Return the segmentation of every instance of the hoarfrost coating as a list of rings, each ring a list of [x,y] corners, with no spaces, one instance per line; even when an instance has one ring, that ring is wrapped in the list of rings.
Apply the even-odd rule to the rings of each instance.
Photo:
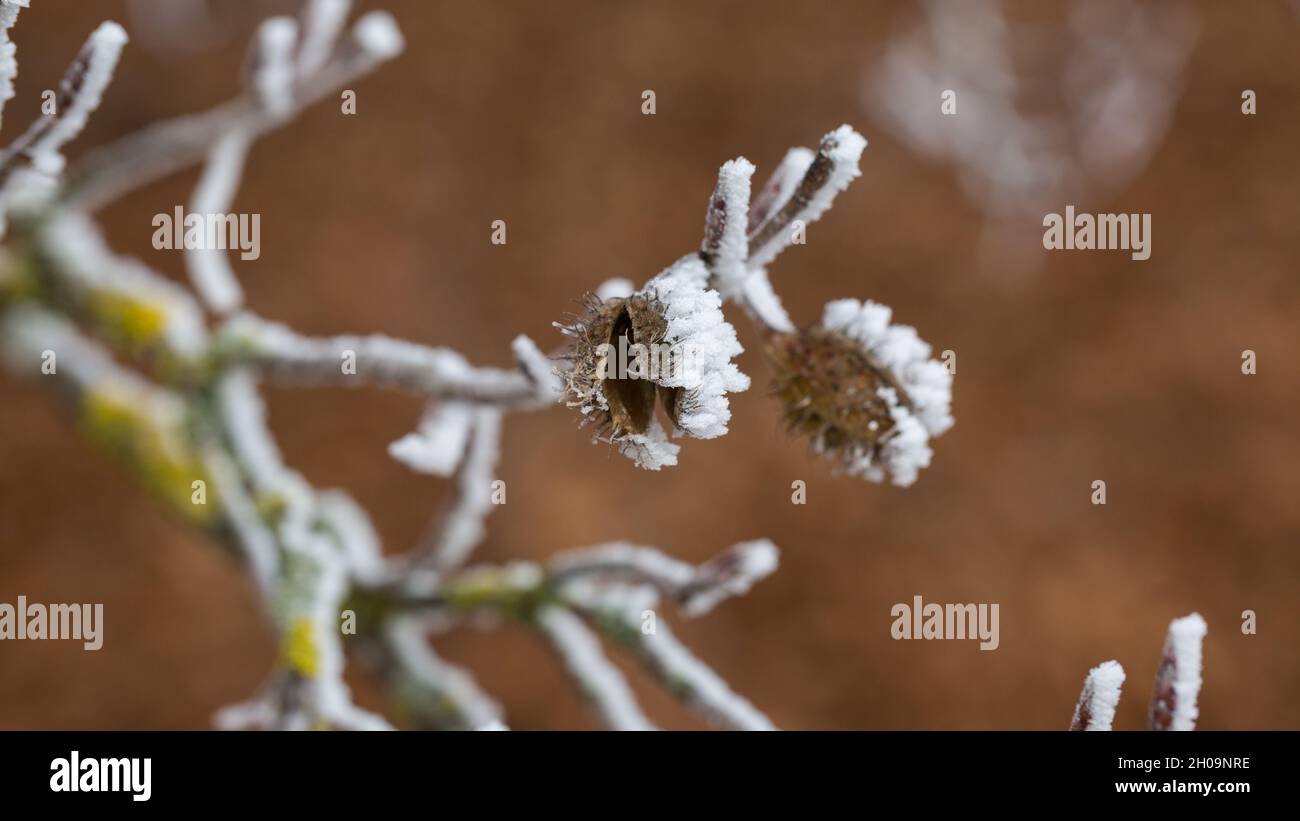
[[[1091,731],[1111,731],[1122,689],[1125,678],[1123,667],[1117,661],[1106,661],[1089,671],[1071,723],[1071,729]]]
[[[1162,662],[1152,699],[1151,722],[1153,728],[1185,731],[1194,730],[1198,714],[1197,701],[1202,682],[1202,643],[1207,631],[1206,622],[1197,612],[1170,622],[1162,656]]]

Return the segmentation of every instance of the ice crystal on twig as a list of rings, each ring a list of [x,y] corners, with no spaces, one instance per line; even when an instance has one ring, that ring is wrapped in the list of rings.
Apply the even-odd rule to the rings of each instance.
[[[615,730],[652,730],[656,728],[643,713],[622,673],[605,656],[597,638],[578,616],[565,609],[551,607],[543,610],[538,616],[539,627],[553,644],[571,675],[587,697],[596,707],[605,725]]]
[[[501,411],[485,407],[472,410],[469,439],[461,460],[455,496],[451,505],[441,514],[424,547],[425,556],[416,557],[416,562],[427,562],[442,571],[461,565],[474,547],[482,541],[486,531],[484,520],[494,507],[492,499],[495,468],[500,454]]]
[[[384,638],[392,659],[385,664],[386,675],[392,679],[402,701],[420,725],[431,728],[442,727],[464,729],[507,730],[502,720],[502,709],[478,684],[468,672],[441,659],[433,650],[428,641],[429,626],[416,617],[405,616],[390,620]]]
[[[1149,713],[1149,725],[1152,730],[1190,731],[1194,729],[1198,715],[1197,700],[1202,682],[1202,641],[1207,631],[1206,623],[1199,614],[1193,614],[1170,622],[1152,695]]]
[[[16,59],[16,46],[9,38],[9,31],[14,25],[21,10],[29,7],[29,0],[0,0],[0,123],[4,122],[2,118],[4,105],[15,96],[14,79],[18,70]]]
[[[346,22],[351,0],[308,0],[302,16],[301,44],[296,61],[296,72],[299,77],[309,76],[316,73],[324,66],[335,47]]]
[[[593,619],[605,636],[630,651],[652,677],[664,683],[684,704],[711,724],[725,729],[742,730],[775,730],[771,721],[747,700],[735,692],[712,670],[689,651],[675,636],[668,625],[659,618],[650,626],[646,620],[657,605],[661,591],[654,582],[630,583],[609,580],[618,576],[580,576],[564,584],[562,588],[565,599],[582,613]],[[775,554],[760,550],[758,554],[766,554],[774,560]]]
[[[117,23],[105,22],[92,33],[62,79],[55,102],[55,113],[43,116],[0,152],[0,217],[6,220],[9,213],[15,211],[38,211],[54,193],[65,162],[60,152],[63,146],[78,135],[100,103],[104,92],[111,80],[127,37],[125,32]],[[0,44],[7,52],[0,52],[0,75],[11,70],[5,78],[9,88],[0,88],[0,93],[12,94],[12,79],[17,67],[12,64],[12,42]],[[12,17],[0,17],[0,24],[14,22]],[[5,6],[16,15],[17,7]]]
[[[1149,728],[1153,730],[1193,730],[1198,715],[1197,699],[1201,685],[1201,644],[1207,628],[1204,620],[1197,612],[1171,622],[1165,642],[1149,708]],[[1108,661],[1090,670],[1079,698],[1070,726],[1071,730],[1111,730],[1125,677],[1123,667],[1116,661]]]
[[[764,204],[767,212],[749,232],[749,268],[760,269],[772,262],[795,239],[791,227],[796,222],[806,225],[818,220],[831,206],[838,194],[860,175],[859,160],[867,145],[866,139],[849,126],[844,125],[826,135],[807,166],[802,168],[778,167],[778,173],[800,170],[803,175],[792,188],[781,181],[776,182],[777,196]],[[787,154],[787,162],[800,163],[810,155],[805,152]]]
[[[652,548],[616,543],[561,553],[550,561],[551,572],[556,579],[566,583],[576,578],[597,578],[647,585],[677,601],[688,615],[695,616],[707,612],[725,598],[746,593],[753,584],[775,571],[778,561],[778,549],[767,539],[738,544],[698,568],[670,557]]]
[[[1089,671],[1084,684],[1069,728],[1074,731],[1107,731],[1111,729],[1120,698],[1125,675],[1123,668],[1117,661],[1106,661]]]

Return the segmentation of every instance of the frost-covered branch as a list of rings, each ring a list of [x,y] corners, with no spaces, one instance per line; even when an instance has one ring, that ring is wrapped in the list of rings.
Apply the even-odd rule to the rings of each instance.
[[[91,34],[78,56],[68,68],[59,86],[54,112],[34,122],[24,134],[0,152],[0,189],[7,200],[11,195],[9,181],[19,160],[26,160],[37,174],[52,182],[63,170],[64,161],[60,149],[81,132],[90,116],[98,106],[111,79],[127,37],[125,31],[117,23],[105,22]]]
[[[235,317],[222,329],[218,355],[226,366],[246,365],[272,381],[302,384],[374,385],[411,391],[433,398],[512,407],[539,407],[555,402],[553,383],[538,383],[526,366],[513,370],[471,366],[461,354],[448,348],[435,348],[382,335],[319,337],[304,336],[283,325],[247,313]]]
[[[1193,730],[1198,713],[1196,703],[1201,684],[1201,647],[1207,624],[1199,614],[1194,613],[1171,622],[1165,642],[1149,709],[1149,728],[1153,730]],[[1125,677],[1124,668],[1117,661],[1107,661],[1092,669],[1087,676],[1070,725],[1070,730],[1111,730]]]
[[[831,206],[836,196],[860,175],[859,160],[867,145],[866,139],[848,126],[842,126],[824,137],[818,150],[797,184],[787,197],[777,199],[771,203],[769,213],[750,231],[748,264],[755,268],[765,267],[795,239],[792,229],[795,221],[806,225],[818,220]],[[801,160],[806,154],[786,154],[789,162]],[[784,188],[784,182],[777,181],[777,189]]]
[[[9,31],[15,24],[21,10],[29,7],[29,0],[0,0],[0,123],[3,122],[3,110],[7,102],[15,96],[14,81],[18,71],[16,56],[16,45],[10,40]]]
[[[469,673],[443,660],[434,652],[428,640],[428,627],[421,618],[405,616],[389,619],[383,636],[381,672],[389,681],[397,700],[419,727],[430,729],[505,729],[501,707],[485,693]]]
[[[338,41],[322,63],[317,50],[322,46],[314,39],[306,59],[300,56],[299,69],[281,91],[263,75],[260,88],[210,110],[162,122],[95,151],[72,173],[66,196],[68,204],[93,211],[134,189],[202,160],[222,137],[233,130],[245,131],[252,140],[284,124],[298,111],[375,69],[378,65],[398,55],[405,46],[396,22],[387,12],[377,11],[364,14],[354,25],[349,36]],[[322,37],[318,15],[309,29],[315,38]],[[271,29],[272,40],[284,37]]]
[[[250,136],[247,131],[237,128],[229,131],[214,143],[190,206],[190,212],[197,214],[221,214],[227,211],[233,199],[250,145]],[[218,314],[226,314],[240,307],[243,301],[243,293],[228,259],[226,250],[202,244],[185,250],[185,261],[190,280],[196,292],[208,308]]]
[[[753,584],[775,571],[778,561],[778,548],[768,540],[758,540],[738,544],[702,565],[694,566],[673,558],[654,548],[615,543],[560,553],[548,563],[553,581],[562,587],[572,580],[587,577],[648,585],[679,604],[687,615],[696,616],[707,612],[726,597],[745,594]]]
[[[7,365],[17,373],[54,381],[69,403],[79,426],[92,440],[130,465],[146,486],[173,510],[195,524],[209,528],[219,519],[219,505],[197,506],[191,503],[193,481],[206,479],[201,451],[190,438],[190,408],[182,394],[154,384],[118,364],[105,348],[81,333],[75,325],[56,313],[31,305],[18,305],[0,313],[0,345]]]
[[[243,548],[246,562],[255,579],[260,593],[265,597],[272,596],[280,564],[279,546],[274,533],[258,512],[256,497],[249,491],[235,461],[228,452],[214,444],[210,444],[202,450],[203,463],[212,479],[214,492],[220,501],[236,542]]]
[[[700,254],[712,273],[719,292],[731,298],[742,289],[747,273],[746,264],[749,257],[749,242],[747,233],[751,180],[755,170],[754,165],[742,157],[724,164],[719,171],[717,185],[706,215],[705,234]]]
[[[309,77],[320,71],[334,50],[345,25],[351,4],[349,0],[309,0],[304,9],[301,22],[302,36],[295,69],[298,77]]]
[[[1106,731],[1111,729],[1120,698],[1125,675],[1123,668],[1117,661],[1107,661],[1094,668],[1088,673],[1071,721],[1070,731]]]
[[[1202,682],[1202,641],[1207,631],[1206,621],[1198,614],[1194,613],[1171,622],[1165,642],[1159,669],[1157,673],[1149,710],[1149,727],[1153,730],[1189,731],[1194,729],[1198,715],[1197,700]]]
[[[469,430],[456,482],[456,493],[450,505],[436,520],[422,547],[412,561],[415,566],[427,566],[443,571],[462,565],[474,547],[481,542],[486,532],[485,518],[493,509],[493,487],[495,468],[500,455],[501,411],[491,407],[467,408]]]
[[[710,723],[723,729],[742,730],[774,730],[772,722],[746,699],[735,693],[719,675],[695,656],[674,636],[666,622],[655,615],[658,591],[649,585],[604,584],[584,579],[564,586],[564,597],[581,613],[591,619],[610,640],[630,651],[648,673],[693,711]]]
[[[210,341],[200,306],[189,292],[158,274],[137,260],[116,254],[107,245],[94,222],[85,214],[74,210],[61,210],[49,217],[32,243],[41,263],[33,268],[31,288],[89,327],[103,339],[134,357],[151,357],[170,360],[169,364],[194,363],[204,355]]]
[[[597,638],[578,616],[563,608],[547,607],[537,614],[537,625],[555,648],[570,675],[594,706],[606,726],[615,730],[654,730],[654,726],[642,711],[623,674],[606,657]]]
[[[734,729],[773,729],[770,721],[676,639],[656,610],[661,595],[676,601],[688,616],[701,615],[727,596],[745,594],[753,584],[776,570],[777,548],[765,539],[738,544],[698,567],[673,559],[657,549],[619,543],[562,551],[541,566],[521,562],[501,567],[478,566],[443,574],[430,587],[392,581],[384,592],[404,612],[455,620],[487,612],[537,627],[564,654],[566,668],[592,700],[601,722],[611,727],[638,726],[638,711],[620,672],[606,658],[598,640],[581,622],[588,621],[605,636],[632,655],[651,676],[705,720],[720,727]]]

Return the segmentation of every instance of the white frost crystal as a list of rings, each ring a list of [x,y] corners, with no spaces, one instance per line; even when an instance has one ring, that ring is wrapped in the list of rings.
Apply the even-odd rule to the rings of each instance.
[[[931,346],[920,339],[912,326],[891,324],[891,309],[871,301],[861,302],[854,299],[843,299],[826,304],[821,327],[841,332],[855,340],[896,378],[910,401],[910,408],[892,388],[881,388],[877,394],[887,401],[895,428],[876,455],[866,452],[848,466],[847,472],[880,482],[887,472],[896,485],[907,486],[914,482],[920,469],[929,465],[931,458],[929,439],[950,429],[954,422],[951,412],[952,374],[939,362],[930,358]]]
[[[467,403],[449,402],[439,404],[432,408],[421,422],[417,431],[407,434],[390,444],[388,450],[390,456],[414,471],[439,476],[450,476],[465,457],[467,446],[475,416],[473,407]]]
[[[622,454],[633,460],[636,466],[648,470],[658,471],[663,467],[676,465],[680,446],[670,441],[658,419],[651,419],[647,430],[640,434],[632,433],[617,441]]]
[[[1177,731],[1189,731],[1194,729],[1198,714],[1197,700],[1202,681],[1202,641],[1207,631],[1206,621],[1198,613],[1171,621],[1166,641],[1164,657],[1173,661],[1172,680],[1173,710],[1169,729]]]
[[[15,56],[17,46],[8,38],[8,30],[14,25],[21,10],[28,7],[28,0],[0,0],[0,111],[2,111],[4,104],[14,96],[13,81],[17,73],[18,68]]]
[[[29,148],[35,164],[46,170],[62,170],[63,160],[58,154],[63,145],[78,135],[84,127],[89,117],[97,108],[104,92],[111,81],[122,50],[128,39],[125,30],[116,23],[109,21],[101,24],[91,35],[83,48],[84,70],[75,93],[71,95],[69,104],[59,114],[53,126]]]
[[[1078,729],[1089,731],[1111,731],[1117,707],[1120,700],[1122,687],[1126,676],[1122,666],[1115,660],[1104,662],[1091,670],[1086,679],[1072,723]],[[1082,727],[1077,726],[1083,717],[1086,710],[1087,723]]]
[[[818,153],[829,166],[824,183],[811,193],[808,199],[792,216],[790,222],[798,221],[807,226],[818,219],[831,207],[836,196],[860,175],[859,161],[867,145],[867,140],[850,126],[842,125],[824,137]],[[761,268],[769,264],[783,250],[791,244],[792,234],[788,231],[781,231],[769,237],[763,242],[750,248],[749,264],[751,268]],[[788,173],[805,160],[809,154],[790,152],[777,171]],[[788,186],[783,175],[778,177],[779,194],[784,193],[787,203],[799,185]],[[809,160],[808,169],[814,163]]]
[[[751,382],[731,360],[743,351],[734,328],[723,315],[720,294],[706,287],[708,272],[698,256],[690,254],[650,281],[643,290],[652,294],[663,304],[667,326],[663,343],[667,348],[684,352],[687,365],[656,380],[661,386],[685,389],[686,394],[678,403],[677,425],[680,432],[695,438],[715,438],[727,433],[731,412],[726,393],[747,391]]]
[[[405,43],[399,27],[391,14],[383,11],[374,11],[366,14],[359,19],[354,29],[355,39],[367,53],[378,59],[392,59],[404,49]]]

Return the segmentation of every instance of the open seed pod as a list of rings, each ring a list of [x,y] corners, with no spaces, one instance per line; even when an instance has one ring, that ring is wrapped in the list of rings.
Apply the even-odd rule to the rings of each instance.
[[[726,434],[731,412],[726,393],[748,389],[749,380],[731,360],[742,351],[734,330],[721,313],[721,296],[706,286],[709,272],[696,253],[679,260],[635,292],[607,288],[587,298],[584,312],[570,326],[556,325],[574,340],[563,371],[568,405],[579,409],[585,424],[596,424],[596,439],[611,442],[643,468],[655,469],[675,463],[679,446],[671,442],[655,411],[661,407],[675,435],[709,439]]]

